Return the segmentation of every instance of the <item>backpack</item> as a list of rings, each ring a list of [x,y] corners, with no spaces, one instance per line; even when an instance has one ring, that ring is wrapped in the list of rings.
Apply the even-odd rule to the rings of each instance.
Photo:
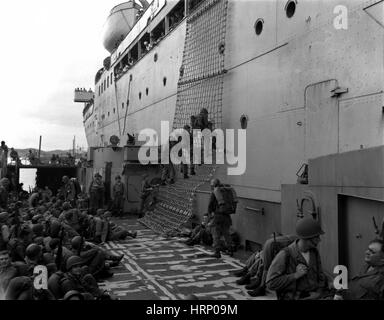
[[[194,124],[195,128],[200,130],[203,131],[203,130],[208,128],[208,121],[206,116],[202,114],[199,114],[196,118]]]
[[[234,189],[229,185],[221,185],[223,186],[216,187],[214,191],[214,194],[218,203],[218,208],[217,212],[219,213],[226,214],[234,214],[236,213],[238,200],[237,195]]]

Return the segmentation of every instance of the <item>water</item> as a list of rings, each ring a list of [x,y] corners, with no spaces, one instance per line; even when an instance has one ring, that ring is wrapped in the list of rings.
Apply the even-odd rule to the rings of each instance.
[[[24,183],[23,188],[25,191],[29,191],[29,188],[32,189],[35,187],[36,183],[36,177],[37,169],[20,169],[20,183]]]

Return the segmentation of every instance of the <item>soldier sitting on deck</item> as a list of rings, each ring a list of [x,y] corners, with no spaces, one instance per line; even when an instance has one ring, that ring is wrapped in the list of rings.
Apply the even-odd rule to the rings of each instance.
[[[296,233],[299,239],[295,241],[286,248],[280,251],[274,259],[268,271],[266,282],[268,289],[276,291],[278,299],[283,300],[297,300],[302,299],[309,300],[318,299],[327,293],[327,280],[323,272],[320,256],[317,247],[320,241],[320,235],[324,234],[319,223],[311,217],[300,219],[296,226]]]
[[[363,273],[351,279],[348,283],[348,289],[342,291],[337,293],[336,300],[384,300],[384,241],[381,239],[375,239],[370,242],[365,255],[365,261],[366,265]]]
[[[288,235],[286,236],[275,236],[265,242],[261,251],[256,252],[249,257],[244,268],[235,272],[234,271],[234,276],[242,277],[235,282],[239,285],[246,285],[245,287],[248,291],[248,295],[255,297],[265,295],[266,290],[266,278],[268,271],[273,259],[277,254],[281,250],[289,245],[297,239],[297,235]]]
[[[88,274],[84,274],[84,269],[82,269],[83,264],[83,259],[77,256],[73,256],[68,259],[66,265],[66,269],[69,271],[63,275],[61,279],[58,279],[59,285],[59,290],[62,295],[62,297],[69,292],[75,290],[83,295],[85,300],[106,299],[111,299],[111,297],[100,289],[95,279],[92,275]],[[51,284],[51,286],[57,286],[57,284]],[[51,278],[48,282],[53,282]]]
[[[184,243],[190,246],[201,243],[205,245],[210,246],[212,245],[213,241],[211,230],[211,225],[210,221],[209,214],[205,214],[201,223],[201,224],[194,228],[192,232],[191,233],[190,238]]]

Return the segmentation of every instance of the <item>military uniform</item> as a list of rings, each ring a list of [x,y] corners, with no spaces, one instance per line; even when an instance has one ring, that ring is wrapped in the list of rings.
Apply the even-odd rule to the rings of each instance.
[[[124,205],[125,189],[125,185],[120,180],[118,183],[117,181],[113,187],[113,207],[115,211],[117,211],[118,214],[122,214],[123,212]]]
[[[70,202],[73,207],[76,203],[76,188],[74,183],[70,178],[67,183],[64,186],[65,201],[66,201]]]
[[[96,210],[104,207],[104,203],[105,189],[103,182],[97,182],[97,180],[93,180],[89,188],[90,200],[90,206],[92,211],[95,212]]]
[[[218,212],[218,202],[214,193],[211,193],[208,209],[208,213],[214,213],[213,219],[212,226],[213,246],[216,252],[220,252],[221,244],[220,240],[223,235],[227,246],[229,250],[233,249],[232,239],[230,235],[230,229],[232,222],[230,215],[231,214],[221,213]]]
[[[353,278],[349,281],[348,285],[348,289],[344,291],[343,296],[344,300],[384,300],[384,266],[373,268],[371,269],[367,268],[365,272],[360,275]]]
[[[268,271],[266,282],[268,289],[276,291],[279,299],[286,300],[295,300],[304,298],[309,296],[310,292],[318,292],[326,287],[327,283],[321,264],[321,260],[317,249],[313,249],[309,250],[309,264],[305,259],[300,252],[297,245],[297,240],[283,250],[280,251],[274,259]],[[295,279],[294,275],[299,264],[305,265],[308,269],[308,273],[299,279]]]

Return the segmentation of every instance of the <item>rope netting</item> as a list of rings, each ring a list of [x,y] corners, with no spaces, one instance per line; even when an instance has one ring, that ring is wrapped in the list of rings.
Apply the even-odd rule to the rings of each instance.
[[[190,124],[190,116],[199,114],[201,108],[206,108],[209,113],[209,119],[213,124],[214,128],[220,128],[222,124],[222,112],[223,75],[225,71],[224,62],[226,27],[228,0],[205,0],[193,14],[188,17],[187,24],[187,31],[184,50],[183,61],[180,71],[180,75],[174,123],[174,129],[181,128],[186,124]]]
[[[202,108],[208,109],[209,119],[212,123],[214,128],[222,128],[222,100],[225,69],[224,62],[226,25],[228,0],[205,0],[199,6],[187,19],[187,30],[183,58],[183,63],[180,70],[177,99],[173,129],[181,128],[185,125],[190,123],[190,116],[199,114]],[[173,185],[160,188],[159,201],[153,211],[147,212],[141,222],[156,232],[169,235],[176,235],[193,216],[196,193],[197,189],[208,182],[214,175],[216,169],[215,165],[204,165],[196,168],[196,176],[186,180],[180,179]]]

